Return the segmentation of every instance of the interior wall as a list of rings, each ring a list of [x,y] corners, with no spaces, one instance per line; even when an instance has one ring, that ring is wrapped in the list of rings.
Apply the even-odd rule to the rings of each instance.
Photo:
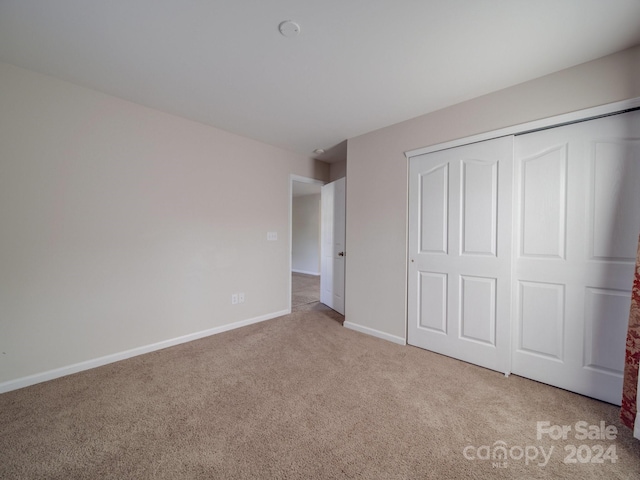
[[[292,271],[300,273],[315,275],[320,275],[320,222],[321,194],[292,197]]]
[[[346,266],[346,317],[349,324],[382,334],[392,339],[406,339],[406,327],[407,170],[408,164],[403,152],[539,119],[640,96],[640,47],[631,49],[562,71],[354,138],[348,140],[347,175],[347,241],[349,256]]]
[[[0,63],[0,383],[240,321],[282,313],[288,309],[289,263],[289,174],[328,180],[327,164],[175,116],[164,113],[16,67]],[[231,294],[244,291],[246,303],[231,305]],[[267,241],[267,232],[278,232],[278,241]]]
[[[330,182],[346,177],[346,160],[339,161],[333,162],[329,164],[330,167],[329,172],[330,178]]]

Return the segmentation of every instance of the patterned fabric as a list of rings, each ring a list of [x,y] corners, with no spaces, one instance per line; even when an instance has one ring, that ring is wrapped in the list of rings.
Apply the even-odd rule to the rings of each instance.
[[[626,343],[626,357],[624,375],[622,405],[620,417],[623,424],[633,429],[634,427],[637,411],[638,375],[640,360],[640,243],[639,241],[636,263],[636,268],[634,281],[632,289],[632,296],[628,331]]]

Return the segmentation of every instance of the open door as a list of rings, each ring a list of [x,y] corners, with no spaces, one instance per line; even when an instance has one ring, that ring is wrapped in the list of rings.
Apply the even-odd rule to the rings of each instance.
[[[344,177],[322,187],[321,196],[321,234],[322,238],[321,251],[321,302],[344,316],[345,262],[345,187],[346,181]]]

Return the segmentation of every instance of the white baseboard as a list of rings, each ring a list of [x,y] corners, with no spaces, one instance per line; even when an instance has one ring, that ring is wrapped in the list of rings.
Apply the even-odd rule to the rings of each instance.
[[[292,273],[297,273],[315,276],[320,276],[321,274],[320,272],[316,272],[306,271],[302,270],[292,269]]]
[[[136,356],[188,342],[235,329],[275,318],[291,313],[291,309],[288,309],[244,320],[194,333],[117,353],[108,355],[55,369],[0,383],[0,394],[83,371],[130,358]]]
[[[345,321],[343,326],[349,329],[370,335],[379,338],[401,345],[406,345],[406,340],[405,338],[393,335],[374,329]]]

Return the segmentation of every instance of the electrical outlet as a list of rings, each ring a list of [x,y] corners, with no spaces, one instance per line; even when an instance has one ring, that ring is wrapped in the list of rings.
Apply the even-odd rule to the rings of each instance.
[[[270,241],[277,241],[278,238],[277,233],[278,232],[268,232],[267,235],[267,240]]]
[[[238,294],[232,294],[231,298],[231,302],[233,306],[234,305],[238,304]]]
[[[242,292],[238,294],[238,297],[239,303],[244,303],[245,301],[245,296],[244,292]]]

